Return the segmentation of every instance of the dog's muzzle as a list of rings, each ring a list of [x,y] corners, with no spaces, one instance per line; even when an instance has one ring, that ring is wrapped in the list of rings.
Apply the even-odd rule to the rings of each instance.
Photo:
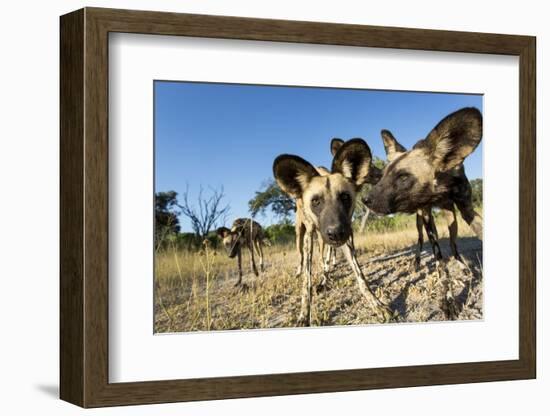
[[[371,210],[378,214],[385,215],[392,213],[391,207],[389,203],[384,203],[386,204],[381,203],[380,199],[375,197],[371,192],[362,198],[362,202]]]

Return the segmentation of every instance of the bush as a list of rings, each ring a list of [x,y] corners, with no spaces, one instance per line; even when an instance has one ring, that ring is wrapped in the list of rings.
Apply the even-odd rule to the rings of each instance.
[[[367,222],[365,229],[366,232],[384,232],[397,231],[405,229],[415,225],[416,219],[416,215],[398,214],[383,216],[372,216]]]
[[[472,191],[472,201],[475,207],[479,207],[482,206],[483,202],[483,183],[482,179],[473,179],[475,180],[470,181],[470,183]]]
[[[285,222],[280,224],[274,224],[267,227],[264,230],[266,238],[273,244],[286,244],[290,242],[294,242],[295,238],[295,229],[294,225],[289,222]]]

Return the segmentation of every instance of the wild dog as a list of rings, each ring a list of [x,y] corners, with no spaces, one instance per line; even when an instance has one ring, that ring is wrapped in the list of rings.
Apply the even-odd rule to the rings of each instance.
[[[365,204],[376,212],[383,214],[399,212],[416,213],[418,210],[433,206],[445,206],[446,201],[453,201],[463,217],[479,238],[482,238],[482,218],[474,211],[471,201],[471,190],[465,177],[462,164],[465,158],[475,150],[482,138],[482,114],[475,108],[464,108],[447,116],[437,124],[425,139],[419,141],[411,150],[402,152],[386,166],[379,181],[371,190],[364,199]]]
[[[480,143],[482,136],[482,114],[475,108],[464,108],[450,114],[440,121],[424,139],[419,141],[411,150],[403,152],[392,160],[385,168],[380,180],[365,197],[363,202],[374,211],[383,214],[388,214],[397,212],[416,213],[420,210],[430,210],[432,206],[445,207],[451,200],[455,204],[462,216],[479,238],[482,238],[482,219],[475,211],[471,203],[471,190],[468,182],[464,178],[462,165],[466,157],[472,153]],[[446,298],[449,308],[454,309],[451,291],[447,289]],[[448,317],[456,314],[456,310],[448,310]]]
[[[321,237],[319,236],[319,241],[323,274],[322,282],[318,285],[320,289],[324,288],[328,285],[329,279],[328,272],[329,274],[331,259],[333,267],[336,263],[336,252],[335,248],[329,245],[325,245]],[[305,232],[305,228],[302,223],[303,214],[302,213],[302,204],[300,199],[297,199],[296,204],[297,208],[296,213],[296,231],[297,249],[299,254],[300,262],[296,276],[301,275],[303,268],[303,237]],[[381,176],[381,170],[371,163],[369,173],[365,183],[375,184]],[[339,138],[332,138],[330,145],[330,150],[333,157],[335,156],[339,148],[343,145],[345,141]],[[321,176],[326,176],[330,174],[328,170],[321,166],[315,167]]]
[[[312,269],[313,239],[314,235],[319,235],[324,243],[332,247],[340,247],[352,269],[362,295],[374,308],[384,321],[392,320],[392,311],[372,293],[356,259],[352,231],[352,218],[358,189],[364,184],[369,174],[372,158],[369,146],[362,139],[353,139],[343,144],[338,150],[332,161],[331,173],[322,176],[315,167],[299,156],[284,154],[277,157],[273,165],[274,176],[280,188],[300,204],[300,211],[303,216],[300,220],[304,228],[302,252],[304,260],[304,268],[301,298],[301,309],[298,321],[298,325],[311,325]]]
[[[303,240],[305,232],[305,227],[303,223],[304,214],[302,213],[303,207],[302,201],[298,198],[296,201],[296,219],[295,223],[296,245],[299,256],[299,265],[295,276],[299,277],[303,270]],[[319,285],[319,289],[325,288],[328,284],[329,279],[328,275],[329,274],[331,259],[333,267],[336,263],[336,251],[332,246],[326,245],[320,235],[318,237],[323,276],[321,283]],[[366,182],[373,184],[377,182],[381,176],[381,170],[375,166],[371,164],[368,176]],[[330,150],[333,157],[335,156],[339,148],[344,144],[344,140],[337,138],[332,138],[330,145]],[[325,176],[330,175],[330,171],[322,166],[315,167],[320,176]]]
[[[296,274],[297,277],[301,276],[304,266],[304,253],[303,249],[304,245],[304,236],[306,231],[305,220],[305,215],[303,211],[303,202],[301,198],[296,198],[296,205],[295,227],[296,241],[296,246],[299,257],[299,263]],[[319,285],[319,289],[325,288],[328,282],[328,275],[331,258],[333,261],[333,265],[334,265],[336,258],[335,252],[331,246],[325,244],[318,230],[317,235],[319,246],[321,264],[323,271],[323,276],[322,281]],[[326,176],[330,175],[330,171],[321,165],[314,168],[320,176]]]
[[[443,197],[439,207],[447,221],[449,233],[449,241],[452,254],[458,261],[463,262],[458,250],[456,241],[457,237],[458,229],[454,198],[465,206],[468,206],[467,212],[475,212],[473,208],[471,186],[464,170],[463,163],[449,170],[449,173],[457,178],[455,187],[459,190],[453,193],[449,192],[445,199]],[[418,246],[414,262],[415,268],[419,267],[422,248],[423,246],[423,232],[422,228],[424,227],[432,247],[433,254],[439,261],[442,257],[441,250],[438,241],[438,235],[432,212],[432,206],[417,210],[416,219],[416,223],[418,235]],[[407,151],[405,147],[400,144],[389,130],[382,130],[381,135],[389,164]]]
[[[238,218],[233,223],[231,229],[225,227],[221,227],[216,230],[219,237],[220,237],[229,257],[232,258],[237,257],[238,269],[238,279],[235,286],[240,286],[242,283],[242,248],[247,247],[250,253],[251,268],[255,275],[259,276],[255,261],[255,250],[258,255],[260,263],[260,271],[264,272],[264,262],[263,253],[264,235],[263,230],[260,224],[250,219],[242,218]]]

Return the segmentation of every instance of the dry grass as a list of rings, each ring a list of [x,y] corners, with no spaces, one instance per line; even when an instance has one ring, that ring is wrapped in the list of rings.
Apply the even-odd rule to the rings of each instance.
[[[285,327],[294,327],[299,313],[301,279],[294,277],[298,258],[293,245],[265,247],[266,270],[257,278],[251,271],[247,249],[243,251],[243,288],[234,288],[237,277],[236,259],[229,259],[223,251],[206,248],[198,252],[170,249],[156,254],[155,332],[173,332]],[[427,251],[431,249],[426,243],[420,270],[410,271],[409,266],[413,258],[417,236],[415,226],[404,230],[388,233],[371,233],[355,237],[359,261],[373,291],[399,313],[398,322],[420,322],[446,319],[441,306],[442,283],[438,276],[433,257]],[[377,317],[360,295],[355,280],[342,256],[338,253],[338,263],[331,271],[332,286],[329,290],[313,295],[313,325],[341,325],[377,323]],[[464,269],[455,259],[448,261],[447,269],[452,283],[453,295],[462,309],[458,319],[480,319],[482,315],[482,295],[481,242],[476,239],[464,223],[459,223],[459,248],[469,267]],[[438,223],[442,249],[448,256],[447,228]],[[314,284],[320,279],[320,267],[317,249],[314,254]]]
[[[355,235],[355,243],[358,249],[362,249],[378,253],[386,253],[411,247],[417,242],[418,236],[416,228],[411,220],[411,225],[407,228],[403,230],[391,232],[371,233],[367,233],[360,235]],[[445,221],[442,219],[436,219],[436,225],[440,239],[448,239],[449,235]],[[459,217],[459,237],[475,237],[475,235],[470,229],[468,225]],[[426,235],[424,233],[425,248],[427,248],[429,243]],[[446,245],[445,241],[442,245]]]

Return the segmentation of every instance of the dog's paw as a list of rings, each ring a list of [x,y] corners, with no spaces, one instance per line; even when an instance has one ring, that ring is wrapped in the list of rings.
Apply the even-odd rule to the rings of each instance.
[[[249,287],[246,283],[239,282],[234,285],[234,288],[237,293],[246,293],[248,292],[250,288]]]
[[[393,322],[397,319],[398,315],[398,312],[393,310],[389,307],[385,305],[380,305],[378,308],[378,313],[380,317],[382,323],[388,323]]]
[[[418,272],[420,269],[421,261],[420,257],[416,257],[412,259],[409,264],[408,271],[410,273]]]
[[[304,314],[300,314],[299,318],[298,318],[296,326],[299,327],[308,327],[310,326],[310,322],[309,318],[305,315]]]
[[[444,313],[447,320],[454,320],[458,319],[460,312],[460,306],[454,297],[446,295],[442,302],[442,309]]]
[[[321,282],[316,286],[316,293],[320,293],[328,291],[332,288],[332,284],[331,280],[327,278],[323,278]]]

